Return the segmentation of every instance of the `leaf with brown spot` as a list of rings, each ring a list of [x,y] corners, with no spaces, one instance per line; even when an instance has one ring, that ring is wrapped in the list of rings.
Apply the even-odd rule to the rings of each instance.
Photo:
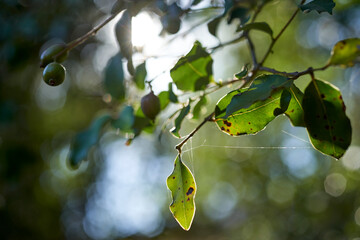
[[[195,180],[191,172],[187,166],[182,162],[180,155],[179,154],[175,160],[174,169],[170,176],[167,179],[167,185],[171,192],[173,201],[170,205],[170,209],[175,219],[180,225],[184,230],[189,230],[191,226],[194,217],[195,211],[195,204],[194,200],[196,192],[196,185]]]
[[[330,65],[339,65],[343,67],[351,67],[356,63],[360,61],[360,38],[350,38],[352,39],[347,39],[340,41],[336,43],[332,50],[331,55],[329,62]]]
[[[329,155],[337,159],[339,159],[345,153],[351,142],[352,129],[349,118],[345,115],[344,103],[341,97],[341,93],[337,87],[327,82],[320,80],[312,80],[305,90],[304,96],[302,104],[304,111],[304,121],[313,147],[315,148],[324,154]],[[323,94],[326,98],[321,98]],[[341,138],[344,141],[340,141]]]

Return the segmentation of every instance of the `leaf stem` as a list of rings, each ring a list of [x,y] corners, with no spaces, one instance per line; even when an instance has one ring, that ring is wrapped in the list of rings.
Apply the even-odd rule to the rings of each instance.
[[[183,145],[192,137],[193,137],[196,132],[207,122],[212,121],[213,116],[215,115],[215,111],[214,111],[206,117],[204,119],[188,136],[181,142],[177,145],[176,144],[175,148],[178,152],[180,156],[181,154],[181,150]]]

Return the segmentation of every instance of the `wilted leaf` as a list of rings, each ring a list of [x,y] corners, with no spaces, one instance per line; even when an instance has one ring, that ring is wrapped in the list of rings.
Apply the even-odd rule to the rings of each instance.
[[[360,39],[358,38],[352,38],[350,39],[346,39],[339,42],[335,44],[334,48],[333,48],[329,62],[329,64],[334,65],[340,65],[345,67],[349,67],[353,66],[355,62],[360,62]]]
[[[181,127],[182,122],[188,113],[189,113],[190,109],[190,102],[188,105],[182,108],[179,114],[175,120],[175,126],[170,130],[173,135],[179,138],[181,137],[179,133],[179,131]]]
[[[201,111],[204,106],[205,105],[207,104],[207,100],[206,96],[202,96],[198,102],[196,104],[193,109],[192,113],[193,117],[191,118],[196,119],[198,119],[200,115]]]
[[[118,118],[112,121],[112,126],[121,130],[121,131],[128,132],[132,132],[132,128],[135,120],[134,111],[133,107],[128,105],[123,108],[118,117]]]
[[[118,54],[114,56],[109,60],[105,69],[105,74],[104,85],[105,91],[111,95],[113,99],[119,100],[123,100],[125,97],[124,75],[122,64],[122,58],[120,54]]]
[[[180,155],[178,155],[174,163],[174,169],[170,176],[167,179],[167,186],[171,192],[172,196],[172,202],[170,205],[170,210],[176,220],[184,230],[189,230],[191,226],[194,217],[195,211],[195,204],[194,200],[196,192],[196,185],[195,180],[191,172],[188,168],[182,161]]]
[[[236,30],[239,31],[244,31],[255,30],[259,30],[269,34],[272,38],[273,32],[269,25],[265,22],[256,22],[254,23],[250,23],[243,26],[241,26]]]
[[[186,91],[195,91],[200,90],[205,88],[209,82],[213,80],[212,71],[212,67],[213,61],[211,57],[202,46],[200,42],[196,41],[193,47],[189,53],[185,56],[179,59],[175,66],[171,69],[170,73],[172,78],[178,89]]]
[[[147,73],[146,68],[146,64],[145,62],[136,67],[135,72],[134,80],[136,85],[138,88],[143,90],[145,87],[145,80]]]
[[[351,142],[351,138],[352,130],[349,118],[345,115],[345,106],[340,91],[333,85],[327,82],[320,80],[312,80],[305,90],[302,104],[304,111],[304,119],[309,135],[311,142],[316,149],[323,153],[338,159],[345,153]]]
[[[332,1],[334,0],[314,0],[304,5],[300,5],[300,9],[306,13],[315,10],[319,13],[323,12],[327,12],[332,15],[332,11],[335,6],[335,3]]]
[[[110,115],[106,114],[99,117],[94,120],[93,121],[88,129],[78,133],[74,138],[71,144],[70,149],[69,162],[71,167],[76,168],[78,168],[81,163],[86,157],[88,153],[88,152],[93,145],[97,143],[99,136],[100,131],[105,124],[111,119]]]
[[[263,75],[256,78],[250,87],[240,92],[232,98],[230,104],[227,106],[225,118],[226,118],[232,114],[243,108],[247,108],[251,106],[254,102],[267,99],[271,94],[274,90],[285,87],[287,88],[291,86],[293,81],[292,80],[280,75]]]
[[[246,108],[243,108],[235,112],[230,116],[226,119],[224,119],[226,113],[226,109],[230,102],[233,97],[234,96],[247,90],[244,89],[240,89],[231,92],[224,96],[217,104],[215,110],[215,120],[220,130],[232,136],[236,136],[248,134],[255,134],[260,131],[264,129],[267,124],[276,118],[277,114],[276,109],[281,109],[280,101],[282,93],[282,89],[273,92],[267,99],[262,101],[258,101]]]
[[[293,126],[296,126],[305,127],[303,112],[302,104],[303,96],[304,95],[294,84],[290,87],[289,91],[291,95],[291,99],[289,105],[285,114],[290,120]]]

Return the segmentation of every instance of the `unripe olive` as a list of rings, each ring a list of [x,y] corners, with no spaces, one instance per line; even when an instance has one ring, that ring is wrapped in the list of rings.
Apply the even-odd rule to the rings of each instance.
[[[64,66],[58,63],[53,62],[53,63],[48,64],[45,68],[43,72],[43,79],[45,82],[47,84],[51,86],[57,86],[61,84],[64,81],[65,77],[65,70]]]
[[[141,108],[145,116],[152,120],[154,120],[161,109],[160,102],[159,98],[151,91],[151,92],[143,97],[142,96],[141,103]]]
[[[40,67],[44,67],[48,65],[50,63],[55,61],[60,63],[64,61],[65,61],[68,56],[68,51],[66,51],[54,59],[55,56],[66,48],[66,44],[54,44],[48,48],[41,54],[40,61]]]

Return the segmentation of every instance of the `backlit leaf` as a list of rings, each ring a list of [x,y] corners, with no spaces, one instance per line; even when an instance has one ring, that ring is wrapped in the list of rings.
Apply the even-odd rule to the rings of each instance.
[[[133,77],[135,83],[138,88],[143,90],[145,87],[145,80],[147,73],[146,68],[146,64],[145,62],[136,67],[135,72],[135,74],[134,79]]]
[[[327,12],[332,15],[332,11],[335,6],[335,3],[332,1],[334,0],[314,0],[304,5],[300,5],[300,9],[306,13],[315,10],[319,13],[323,12]]]
[[[173,215],[176,220],[184,230],[189,230],[191,226],[195,213],[195,202],[194,202],[196,191],[196,185],[195,180],[191,172],[187,166],[182,162],[180,155],[178,155],[175,160],[174,165],[174,169],[170,176],[167,179],[167,186],[171,192],[172,196],[172,202],[169,208]]]
[[[190,111],[190,102],[188,105],[182,108],[179,114],[175,120],[175,126],[170,130],[173,135],[179,138],[181,137],[179,133],[179,131],[181,127],[182,122],[186,116]]]
[[[232,114],[243,108],[247,108],[251,106],[254,102],[267,99],[271,94],[275,90],[281,88],[287,87],[287,88],[291,86],[293,81],[283,76],[279,75],[263,75],[256,78],[250,87],[240,92],[232,98],[230,104],[227,106],[225,118],[226,118]]]
[[[304,111],[304,119],[309,136],[312,144],[316,149],[325,154],[338,159],[345,153],[351,142],[351,138],[352,130],[349,118],[345,115],[345,106],[340,91],[333,85],[327,82],[320,80],[312,80],[305,90],[302,104]]]
[[[305,127],[303,112],[302,104],[303,96],[304,95],[294,84],[290,87],[289,91],[291,94],[291,99],[289,105],[285,114],[290,120],[293,126]]]
[[[332,50],[331,56],[329,62],[329,64],[334,65],[340,65],[344,67],[349,67],[353,66],[355,62],[360,62],[360,39],[358,38],[353,38],[349,39],[346,39],[339,42],[335,44],[334,48]]]
[[[199,117],[201,113],[201,111],[207,103],[207,99],[206,96],[202,96],[198,102],[196,104],[193,109],[192,113],[193,117],[191,118],[195,119],[199,119]]]
[[[109,60],[105,69],[105,74],[104,85],[105,91],[111,95],[113,99],[119,100],[123,100],[125,97],[124,75],[122,64],[121,56],[122,55],[118,54],[114,56]]]
[[[215,120],[220,130],[232,136],[236,136],[248,134],[255,134],[260,131],[264,129],[267,124],[276,118],[277,114],[276,109],[281,108],[280,102],[282,93],[282,89],[277,90],[272,93],[267,99],[253,103],[253,104],[246,108],[243,108],[235,112],[226,119],[224,119],[226,113],[226,109],[230,102],[233,97],[234,96],[247,90],[244,89],[240,89],[231,92],[224,96],[217,104],[215,110]]]
[[[196,41],[193,47],[189,53],[185,56],[179,59],[175,66],[171,69],[170,73],[172,78],[178,89],[186,91],[195,91],[200,90],[205,88],[209,82],[213,80],[212,71],[212,67],[213,61],[211,57],[202,46],[200,42]]]
[[[273,32],[269,25],[265,22],[256,22],[254,23],[250,23],[243,26],[241,26],[236,30],[238,31],[242,31],[257,30],[262,31],[269,34],[272,38]]]
[[[70,148],[69,163],[72,168],[78,168],[81,163],[86,157],[91,147],[96,144],[99,138],[99,134],[103,126],[111,119],[110,115],[106,114],[99,117],[94,120],[93,121],[88,129],[78,133],[74,138],[71,144]]]
[[[160,106],[161,110],[165,109],[170,102],[169,97],[169,92],[167,91],[162,91],[158,96],[158,97],[160,101]]]

